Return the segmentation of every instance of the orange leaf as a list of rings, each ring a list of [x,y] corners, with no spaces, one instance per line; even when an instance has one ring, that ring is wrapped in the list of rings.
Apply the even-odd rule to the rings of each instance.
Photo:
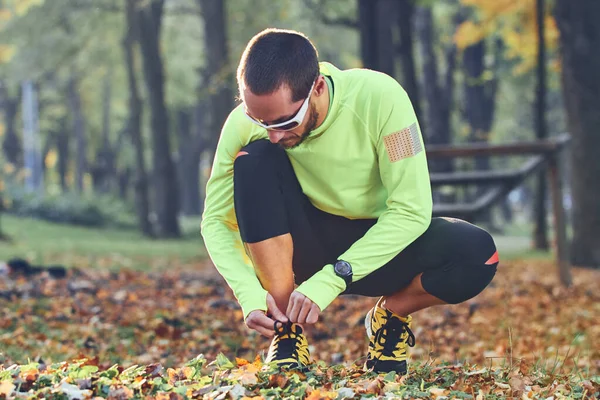
[[[238,367],[240,367],[249,364],[249,361],[245,359],[236,357],[235,359]]]

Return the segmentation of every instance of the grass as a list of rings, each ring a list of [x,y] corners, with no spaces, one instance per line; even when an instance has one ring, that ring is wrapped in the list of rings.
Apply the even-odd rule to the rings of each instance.
[[[199,231],[199,220],[182,220],[183,239],[157,240],[145,238],[137,230],[117,229],[94,229],[51,223],[34,219],[2,215],[2,232],[10,238],[10,242],[0,242],[0,260],[7,260],[14,257],[24,258],[36,263],[60,263],[67,266],[76,265],[80,267],[95,266],[99,264],[107,264],[118,267],[126,267],[147,269],[148,265],[158,265],[168,259],[183,263],[191,263],[206,260],[206,253]]]
[[[2,215],[2,231],[11,238],[11,243],[0,242],[0,260],[7,260],[13,257],[25,258],[35,263],[60,263],[65,265],[92,266],[130,267],[137,269],[147,269],[149,265],[161,267],[168,259],[171,265],[173,261],[183,264],[193,264],[207,259],[207,254],[201,239],[199,218],[185,218],[180,221],[184,238],[175,240],[154,240],[143,237],[137,230],[109,228],[105,229],[95,229],[51,223],[39,220]],[[515,225],[503,227],[504,234],[493,234],[503,260],[510,260],[527,258],[536,259],[551,259],[554,253],[531,250],[531,226]]]

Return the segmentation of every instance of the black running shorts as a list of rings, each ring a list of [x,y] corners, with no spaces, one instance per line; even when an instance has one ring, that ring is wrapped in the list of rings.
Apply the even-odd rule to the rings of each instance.
[[[294,248],[293,265],[296,283],[300,284],[328,264],[332,264],[378,220],[374,219],[353,220],[324,212],[313,206],[302,190],[285,151],[267,140],[259,140],[244,147],[234,163],[234,203],[242,240],[247,243],[254,243],[287,233],[291,234]],[[496,272],[498,258],[494,241],[486,231],[472,224],[454,218],[433,218],[428,229],[418,238],[389,262],[362,279],[351,284],[344,294],[356,294],[374,297],[392,295],[407,286],[417,276],[422,273],[421,282],[426,291],[448,303],[460,303],[477,295],[490,283]]]

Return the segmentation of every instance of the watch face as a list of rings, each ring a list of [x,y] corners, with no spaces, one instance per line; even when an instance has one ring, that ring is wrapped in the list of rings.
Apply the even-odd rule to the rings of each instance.
[[[348,275],[352,272],[350,264],[344,261],[338,261],[335,265],[335,271],[339,274],[344,276]]]

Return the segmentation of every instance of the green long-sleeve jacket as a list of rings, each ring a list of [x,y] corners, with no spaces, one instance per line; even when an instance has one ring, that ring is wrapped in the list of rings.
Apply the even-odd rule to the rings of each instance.
[[[353,281],[358,281],[388,262],[424,232],[430,224],[432,209],[431,189],[422,136],[412,105],[406,93],[396,80],[382,73],[364,69],[340,70],[328,63],[320,63],[321,74],[328,76],[333,84],[333,98],[325,121],[298,147],[286,150],[303,191],[314,205],[323,211],[353,219],[378,219],[377,223],[339,258],[349,262],[353,268]],[[266,292],[262,287],[241,241],[238,229],[233,200],[233,166],[235,158],[242,147],[255,140],[267,138],[267,132],[246,119],[241,104],[231,112],[222,130],[206,192],[205,209],[202,222],[202,236],[212,261],[232,289],[242,308],[245,317],[253,310],[266,310]],[[324,310],[345,288],[345,282],[335,274],[332,265],[324,265],[322,270],[296,288]]]

